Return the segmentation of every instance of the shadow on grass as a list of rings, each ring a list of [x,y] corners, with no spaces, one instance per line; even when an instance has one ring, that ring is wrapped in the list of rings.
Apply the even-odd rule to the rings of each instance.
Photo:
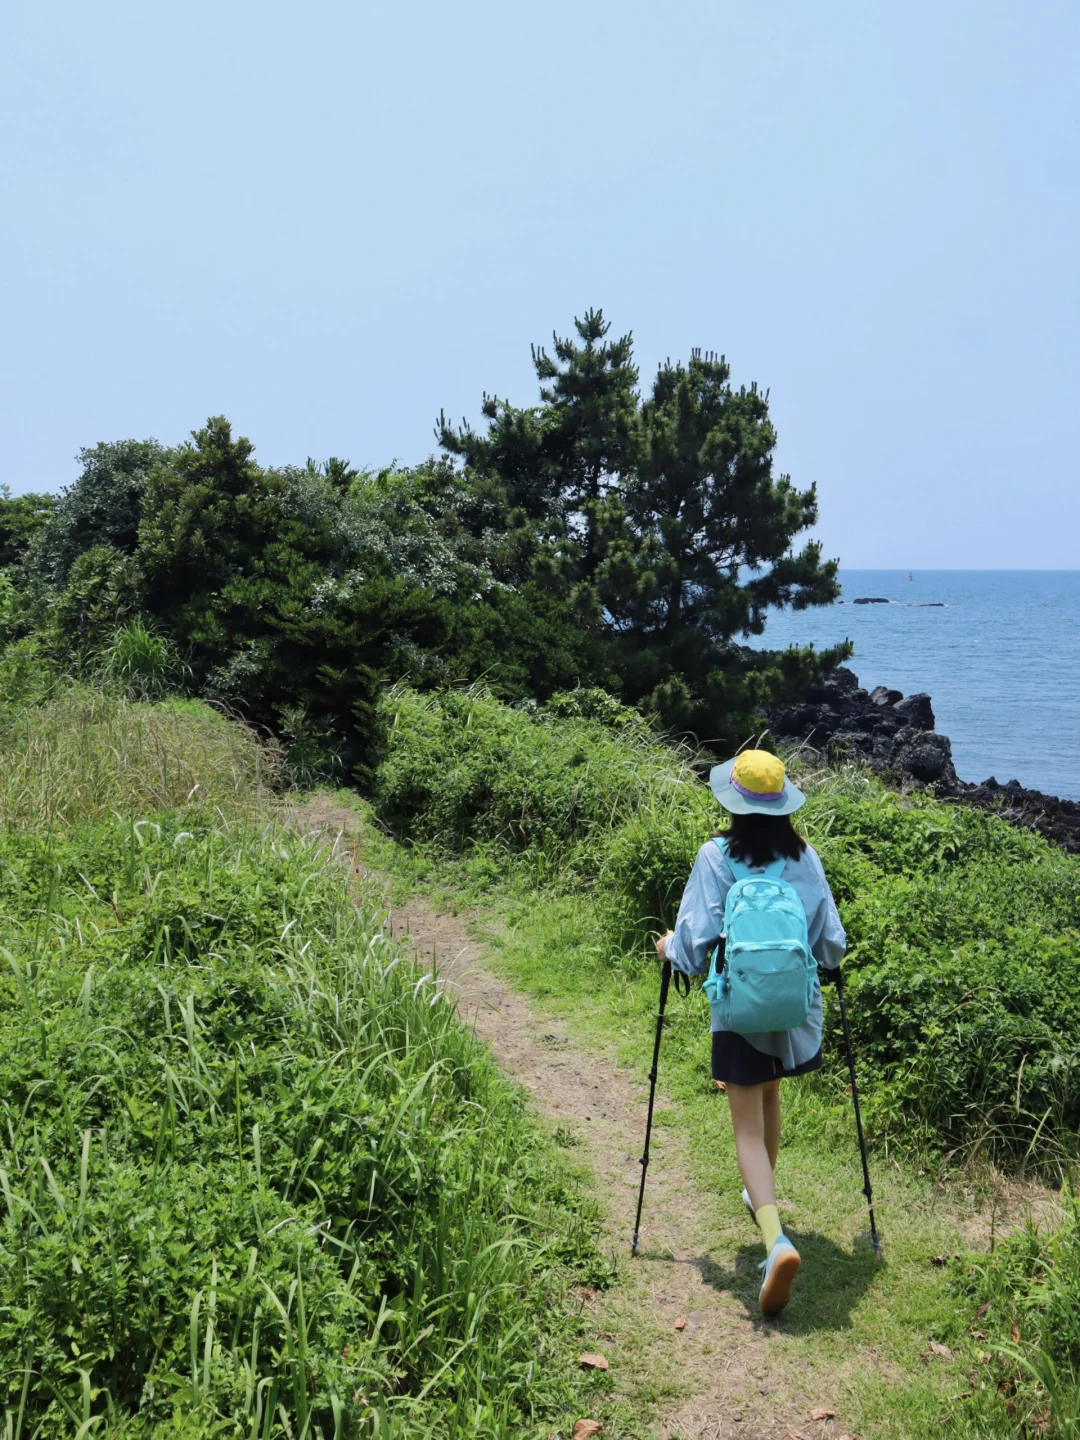
[[[641,1259],[668,1263],[694,1265],[707,1285],[738,1300],[754,1322],[776,1325],[792,1335],[850,1328],[854,1307],[885,1271],[887,1261],[874,1255],[868,1232],[857,1236],[850,1252],[816,1232],[788,1229],[784,1231],[799,1251],[802,1265],[789,1306],[775,1321],[761,1315],[758,1302],[764,1253],[761,1242],[744,1244],[736,1252],[733,1266],[727,1267],[709,1256],[681,1260],[668,1252],[640,1251]]]
[[[842,1330],[850,1327],[853,1309],[884,1270],[886,1262],[874,1255],[868,1235],[857,1237],[850,1252],[815,1231],[784,1231],[798,1250],[803,1263],[788,1307],[776,1321],[787,1333],[802,1334],[825,1330]],[[758,1301],[761,1278],[760,1263],[765,1256],[762,1244],[743,1244],[736,1253],[733,1268],[727,1268],[708,1256],[694,1261],[706,1284],[729,1294],[744,1305],[751,1319],[762,1321]]]

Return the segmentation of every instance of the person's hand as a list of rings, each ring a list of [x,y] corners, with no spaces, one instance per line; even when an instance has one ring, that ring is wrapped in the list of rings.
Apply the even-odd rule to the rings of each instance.
[[[668,959],[666,947],[668,940],[673,939],[673,932],[669,930],[665,935],[657,939],[656,944],[656,949],[657,955],[660,961],[664,961]]]

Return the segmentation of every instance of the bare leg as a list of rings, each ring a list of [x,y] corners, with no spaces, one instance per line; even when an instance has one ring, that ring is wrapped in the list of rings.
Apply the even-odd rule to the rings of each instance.
[[[728,1083],[727,1091],[740,1171],[755,1212],[765,1206],[775,1206],[776,1200],[773,1167],[766,1141],[764,1085],[742,1086]],[[777,1141],[779,1113],[777,1102]]]
[[[764,1139],[772,1169],[775,1173],[777,1161],[781,1131],[780,1080],[774,1080],[763,1085]]]

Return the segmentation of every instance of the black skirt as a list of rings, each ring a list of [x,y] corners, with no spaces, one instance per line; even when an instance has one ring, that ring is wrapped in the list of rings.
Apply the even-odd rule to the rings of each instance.
[[[822,1058],[820,1050],[808,1060],[792,1068],[786,1068],[780,1060],[756,1049],[741,1035],[731,1031],[712,1032],[712,1080],[740,1086],[755,1086],[776,1079],[801,1075],[821,1068]]]

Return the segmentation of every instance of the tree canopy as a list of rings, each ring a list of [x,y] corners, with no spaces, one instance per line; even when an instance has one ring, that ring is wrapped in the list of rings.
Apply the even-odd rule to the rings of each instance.
[[[694,351],[687,362],[662,365],[643,395],[630,334],[613,339],[602,312],[589,310],[566,336],[531,351],[540,393],[531,407],[484,395],[481,425],[437,423],[442,453],[420,465],[365,472],[339,457],[279,468],[261,466],[251,443],[218,415],[173,448],[151,440],[102,443],[80,452],[81,475],[61,496],[0,497],[4,642],[26,636],[46,663],[67,668],[99,665],[127,626],[125,673],[142,657],[169,657],[170,673],[282,737],[299,769],[328,765],[364,784],[380,754],[378,693],[397,678],[428,687],[481,681],[503,699],[544,701],[576,687],[601,687],[676,728],[725,747],[747,738],[763,705],[792,698],[846,652],[751,652],[739,640],[762,632],[769,606],[826,604],[837,594],[836,567],[813,541],[796,542],[817,519],[816,493],[773,471],[776,440],[766,391],[733,387],[725,358]]]
[[[755,706],[788,696],[841,658],[843,651],[791,653],[781,663],[732,642],[763,633],[768,607],[828,604],[839,594],[836,560],[824,560],[817,542],[793,543],[817,520],[817,489],[798,490],[787,475],[774,473],[775,433],[767,394],[754,385],[734,389],[725,357],[693,351],[689,362],[661,366],[645,399],[639,395],[631,334],[614,341],[601,311],[591,311],[575,322],[576,338],[553,337],[552,353],[533,347],[541,403],[524,408],[484,395],[484,432],[465,422],[455,429],[441,416],[436,430],[442,446],[500,497],[508,524],[529,522],[537,542],[528,560],[531,573],[558,591],[610,651],[626,699],[657,711],[665,723],[719,739],[740,739]]]

